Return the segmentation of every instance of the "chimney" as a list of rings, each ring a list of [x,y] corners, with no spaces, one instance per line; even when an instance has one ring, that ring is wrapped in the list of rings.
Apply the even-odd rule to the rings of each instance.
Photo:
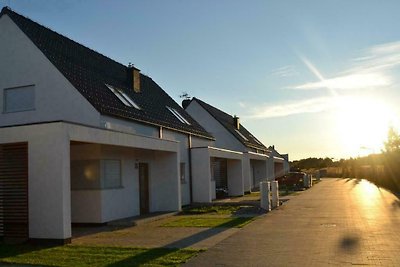
[[[185,99],[182,101],[182,105],[183,109],[186,109],[189,104],[190,104],[191,100],[192,99]]]
[[[236,129],[239,130],[240,128],[240,123],[239,116],[238,118],[235,114],[233,118],[233,123]]]
[[[133,64],[130,63],[128,64],[127,73],[129,87],[131,87],[134,91],[136,93],[140,93],[141,91],[140,74],[140,70],[136,68],[135,68]]]

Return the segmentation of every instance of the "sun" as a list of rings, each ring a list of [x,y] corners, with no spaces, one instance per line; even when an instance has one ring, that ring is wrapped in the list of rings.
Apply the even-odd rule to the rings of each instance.
[[[385,139],[386,140],[389,127],[396,124],[397,119],[393,110],[385,103],[375,99],[358,97],[348,97],[338,100],[336,112],[336,127],[338,138],[343,150],[345,150],[347,154],[354,157],[367,155],[373,153],[378,153],[382,150]]]

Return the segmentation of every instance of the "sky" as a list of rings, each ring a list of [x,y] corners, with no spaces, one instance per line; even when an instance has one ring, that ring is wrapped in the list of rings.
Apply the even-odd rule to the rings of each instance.
[[[290,160],[312,157],[329,157],[335,159],[354,157],[381,152],[390,125],[399,130],[400,100],[400,22],[399,17],[400,1],[341,0],[331,1],[299,1],[295,0],[279,1],[170,0],[124,1],[84,1],[0,0],[0,7],[7,5],[17,12],[123,64],[132,63],[144,73],[150,76],[178,103],[182,100],[179,96],[185,92],[210,104],[230,114],[239,116],[242,124],[267,146],[272,145],[281,153],[289,153]]]

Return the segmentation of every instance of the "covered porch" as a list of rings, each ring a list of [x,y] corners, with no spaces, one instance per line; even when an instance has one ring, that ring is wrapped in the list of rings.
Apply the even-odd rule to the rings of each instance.
[[[242,161],[243,153],[239,152],[222,149],[211,147],[197,147],[191,149],[192,173],[193,202],[208,203],[217,197],[217,192],[220,192],[225,189],[228,196],[240,196],[244,194],[243,168]]]
[[[26,144],[27,185],[25,226],[26,230],[26,239],[48,240],[63,243],[70,242],[71,234],[71,223],[100,223],[150,212],[165,211],[176,211],[181,208],[179,172],[179,147],[177,142],[164,140],[93,127],[64,122],[47,123],[0,128],[0,147],[6,147],[11,144]],[[5,237],[11,234],[5,231],[1,234]],[[12,175],[7,179],[13,179]]]
[[[269,156],[265,154],[261,154],[253,152],[247,152],[243,154],[244,183],[245,191],[248,192],[256,190],[256,192],[259,188],[259,184],[260,182],[268,179],[268,162]]]

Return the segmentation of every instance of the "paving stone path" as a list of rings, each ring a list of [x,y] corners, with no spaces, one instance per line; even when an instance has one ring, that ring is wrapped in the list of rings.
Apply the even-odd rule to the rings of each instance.
[[[376,187],[365,180],[349,179],[335,179],[325,179],[309,190],[293,198],[284,205],[252,223],[188,262],[185,266],[324,266],[328,265],[339,266],[364,265],[379,266],[400,266],[400,200],[394,195],[387,191]]]

